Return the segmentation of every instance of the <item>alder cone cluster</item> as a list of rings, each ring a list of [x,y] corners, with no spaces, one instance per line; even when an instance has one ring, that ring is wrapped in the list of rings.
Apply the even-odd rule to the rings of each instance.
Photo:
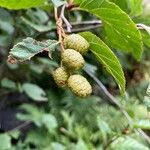
[[[61,53],[61,57],[62,67],[57,68],[53,73],[53,76],[55,81],[58,86],[59,87],[63,88],[67,86],[68,86],[73,93],[78,96],[83,98],[90,95],[92,92],[92,88],[90,84],[85,77],[82,76],[78,74],[74,74],[73,76],[74,71],[78,71],[78,70],[82,69],[85,63],[84,59],[82,55],[86,53],[87,52],[89,47],[89,43],[81,36],[77,34],[71,34],[64,38],[64,44],[65,50]]]

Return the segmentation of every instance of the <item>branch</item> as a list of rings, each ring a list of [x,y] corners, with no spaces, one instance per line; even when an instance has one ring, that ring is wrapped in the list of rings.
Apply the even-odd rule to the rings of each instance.
[[[95,25],[93,26],[89,26],[82,28],[73,28],[71,32],[72,33],[77,33],[85,31],[90,31],[88,30],[96,29],[100,27],[100,25]],[[65,31],[67,33],[68,33],[66,29]]]
[[[68,4],[66,4],[62,6],[60,17],[64,22],[66,26],[67,30],[67,32],[71,32],[71,29],[72,27],[68,20],[66,18],[64,14],[65,9],[67,5]]]
[[[148,34],[150,34],[150,26],[145,25],[145,24],[140,23],[138,24],[137,25],[138,29],[144,30],[147,31]]]
[[[18,126],[6,132],[7,133],[9,133],[16,130],[19,130],[31,124],[33,122],[29,121],[27,121]]]
[[[73,26],[86,25],[101,25],[102,23],[102,21],[100,20],[90,20],[92,21],[88,21],[76,22],[72,22],[71,25]]]
[[[62,20],[59,16],[58,18],[58,12],[57,8],[54,8],[54,13],[57,27],[57,33],[58,35],[61,48],[61,51],[64,51],[63,40],[63,38],[61,37],[65,36],[65,34],[64,30],[62,26]]]
[[[100,91],[101,91],[107,96],[109,101],[114,103],[121,111],[125,116],[127,119],[130,126],[131,127],[133,126],[132,121],[132,119],[126,111],[122,106],[119,101],[116,100],[114,96],[109,93],[109,92],[102,83],[91,71],[86,68],[84,68],[84,71],[96,82],[99,87]],[[138,132],[150,145],[150,137],[141,129],[134,129],[135,132]]]

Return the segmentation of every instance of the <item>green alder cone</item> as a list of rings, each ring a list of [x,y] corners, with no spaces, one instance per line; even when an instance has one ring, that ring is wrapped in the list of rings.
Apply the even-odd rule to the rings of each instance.
[[[63,51],[61,56],[62,60],[62,63],[67,69],[71,71],[78,70],[82,68],[83,68],[83,67],[85,63],[84,59],[80,53],[72,49],[66,49],[65,51],[64,49],[64,53]]]
[[[83,98],[89,96],[92,92],[92,88],[90,84],[87,80],[87,79],[80,75],[71,75],[68,80],[68,86],[72,92],[78,96]]]
[[[69,77],[70,76],[65,67],[60,67],[56,69],[53,73],[53,77],[55,81],[58,86],[58,87],[63,88],[67,86],[67,81]]]
[[[73,34],[66,36],[64,39],[64,47],[67,49],[73,49],[77,51],[82,54],[84,54],[88,51],[89,45],[89,43],[81,36],[77,34]]]

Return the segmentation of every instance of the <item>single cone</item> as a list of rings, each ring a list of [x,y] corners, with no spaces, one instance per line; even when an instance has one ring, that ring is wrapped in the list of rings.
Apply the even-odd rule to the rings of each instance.
[[[92,92],[92,88],[90,84],[87,80],[87,79],[80,75],[71,75],[68,80],[68,86],[71,90],[71,91],[77,95],[77,96],[85,98],[83,97],[85,97],[89,96]]]
[[[66,36],[64,39],[64,47],[67,49],[73,49],[77,51],[82,54],[84,54],[88,51],[89,45],[89,43],[81,36],[77,34],[73,34]]]
[[[72,71],[73,70],[77,70],[81,69],[84,65],[85,63],[84,59],[80,53],[72,49],[67,49],[63,52],[62,53],[62,57],[61,55],[62,59],[62,62],[65,67]]]
[[[58,86],[58,87],[63,88],[67,86],[67,81],[69,77],[69,73],[67,71],[64,67],[60,67],[58,68],[53,72],[53,76],[55,81]]]

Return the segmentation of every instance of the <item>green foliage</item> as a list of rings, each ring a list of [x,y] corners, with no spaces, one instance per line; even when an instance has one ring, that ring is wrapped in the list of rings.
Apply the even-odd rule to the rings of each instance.
[[[57,88],[51,74],[55,69],[61,66],[59,41],[52,39],[58,39],[56,28],[56,22],[54,16],[54,7],[58,7],[61,13],[61,6],[66,2],[61,0],[45,1],[18,1],[14,0],[7,4],[7,8],[17,9],[39,5],[41,7],[24,10],[15,10],[0,9],[0,105],[0,112],[7,113],[7,110],[12,111],[12,114],[7,114],[0,119],[0,150],[105,150],[148,150],[150,146],[148,140],[143,138],[140,131],[142,131],[149,136],[150,126],[149,116],[150,106],[150,94],[148,86],[150,79],[149,73],[150,63],[150,50],[149,52],[150,42],[149,28],[150,22],[147,7],[144,7],[144,14],[142,10],[141,0],[81,0],[74,0],[75,5],[80,7],[70,10],[74,5],[70,5],[65,10],[64,15],[68,21],[72,24],[72,31],[78,32],[83,30],[87,32],[80,33],[90,44],[90,51],[84,56],[86,63],[84,70],[75,72],[84,75],[92,85],[93,91],[92,96],[85,98],[79,98],[72,94],[68,88],[63,89]],[[5,126],[10,125],[8,117],[12,118],[14,109],[19,111],[14,119],[15,123],[10,120],[15,127],[5,132]],[[140,58],[142,51],[141,47],[144,42],[144,52],[139,63],[134,58],[114,49],[117,49],[131,52],[135,58]],[[125,92],[125,76],[126,78],[126,91],[124,95],[120,96],[119,91],[111,77],[108,76],[106,70],[114,77],[122,92]],[[9,60],[19,64],[11,64],[6,62],[7,56],[11,48]],[[16,127],[15,124],[17,120],[22,124]],[[63,19],[63,26],[66,32],[66,25]],[[28,60],[32,58],[30,62],[20,63]],[[102,82],[108,90],[103,87]],[[4,1],[0,1],[1,6]],[[141,30],[142,39],[139,32]],[[47,57],[47,52],[51,58]],[[100,20],[96,19],[102,19],[102,25]],[[5,3],[10,2],[5,0]],[[116,103],[120,106],[117,107]]]
[[[0,41],[0,46],[6,46],[8,43],[9,42],[11,41],[11,36],[13,33],[14,32],[13,19],[11,15],[8,11],[5,10],[0,8],[0,28],[1,32]]]
[[[89,32],[85,32],[81,34],[90,44],[90,48],[93,53],[96,57],[100,63],[102,63],[108,72],[114,77],[118,84],[121,92],[124,93],[125,91],[125,80],[123,71],[121,65],[118,60],[117,58],[105,43],[99,38],[95,35]]]
[[[12,81],[12,80],[5,78],[4,77],[1,81],[1,86],[5,88],[14,89],[16,89],[16,85],[15,82]]]
[[[114,141],[111,146],[111,150],[128,150],[126,149],[131,150],[148,150],[149,148],[144,145],[139,143],[139,142],[134,139],[127,137],[123,138],[120,138]]]
[[[147,89],[147,92],[146,92],[150,97],[150,83]]]
[[[134,125],[135,128],[148,129],[150,130],[150,120],[148,119],[146,120],[140,120],[135,122]]]
[[[22,85],[22,88],[25,93],[31,98],[36,101],[47,101],[46,94],[43,89],[42,89],[38,86],[34,84],[28,83],[26,83]]]
[[[0,145],[0,149],[2,150],[6,150],[11,148],[11,139],[9,135],[5,134],[0,134],[0,142],[1,140]]]
[[[32,1],[24,0],[18,0],[20,1],[16,0],[11,1],[13,0],[1,0],[0,2],[0,6],[3,7],[10,9],[25,9],[33,7],[36,7],[44,3],[45,0],[33,0],[35,1],[31,0]]]
[[[140,34],[140,33],[136,27],[136,26],[127,14],[121,10],[118,6],[113,3],[107,1],[99,0],[94,0],[89,2],[88,0],[81,3],[80,7],[81,9],[89,12],[95,15],[103,21],[105,30],[109,41],[112,47],[121,50],[129,52],[131,52],[133,56],[137,59],[138,59],[141,57],[142,51],[142,38]]]
[[[38,24],[34,23],[33,24],[33,20],[31,21],[23,17],[21,19],[28,25],[30,26],[39,32],[46,32],[56,28],[55,26],[50,24],[46,25],[39,24],[39,21]]]
[[[129,0],[128,3],[129,1],[129,6],[131,11],[130,14],[132,16],[138,16],[142,14],[143,10],[142,4],[143,0]]]
[[[48,40],[44,42],[40,42],[35,40],[31,38],[27,38],[25,39],[21,42],[15,45],[11,50],[9,54],[10,54],[10,59],[13,59],[16,63],[17,61],[21,62],[24,61],[29,60],[34,56],[39,53],[44,52],[42,51],[47,51],[49,53],[49,57],[51,57],[51,51],[55,50],[55,49],[58,44],[58,42],[54,40]]]

